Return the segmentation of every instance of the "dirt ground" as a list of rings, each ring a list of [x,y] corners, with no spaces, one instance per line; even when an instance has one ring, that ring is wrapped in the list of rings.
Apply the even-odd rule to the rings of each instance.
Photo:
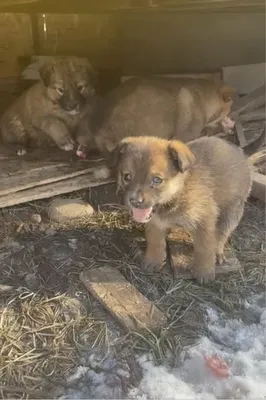
[[[245,214],[237,230],[231,238],[230,245],[235,251],[244,269],[219,279],[204,288],[189,280],[173,280],[172,274],[161,274],[147,275],[140,270],[135,255],[144,244],[143,227],[133,223],[117,195],[115,186],[110,184],[70,195],[87,200],[98,212],[88,220],[65,225],[53,224],[47,219],[46,210],[49,201],[41,201],[1,210],[0,215],[0,255],[1,267],[0,292],[1,309],[0,322],[1,351],[0,372],[2,379],[0,386],[2,398],[36,398],[59,397],[68,386],[67,379],[77,365],[88,364],[88,356],[93,349],[103,356],[115,354],[122,364],[126,362],[129,369],[128,377],[121,378],[120,392],[114,394],[118,399],[126,395],[128,387],[136,384],[142,378],[134,355],[150,352],[158,362],[166,361],[171,365],[176,365],[180,351],[186,346],[193,345],[205,329],[203,305],[212,304],[232,316],[242,315],[245,299],[252,293],[261,293],[264,289],[265,247],[265,219],[264,204],[250,200],[246,206]],[[133,332],[127,335],[88,293],[79,280],[79,274],[85,269],[94,268],[108,264],[117,269],[168,316],[169,326],[156,334],[147,331],[142,335]],[[42,222],[38,224],[30,222],[33,213],[42,215]],[[244,315],[252,322],[252,315]],[[113,379],[118,378],[112,369]]]

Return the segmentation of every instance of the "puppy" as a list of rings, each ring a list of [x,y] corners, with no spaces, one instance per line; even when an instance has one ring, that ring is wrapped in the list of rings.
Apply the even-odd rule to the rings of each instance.
[[[88,61],[84,59],[72,57],[62,57],[46,62],[39,70],[41,80],[26,91],[9,107],[2,117],[0,123],[0,137],[5,145],[15,145],[18,149],[18,154],[24,154],[26,147],[40,147],[46,145],[56,145],[61,149],[68,151],[74,149],[74,132],[79,122],[85,115],[89,116],[91,108],[91,100],[94,95],[94,89],[96,82],[96,75]]]
[[[168,231],[176,227],[182,227],[192,235],[194,246],[195,265],[194,270],[195,276],[200,283],[205,283],[215,278],[215,265],[216,261],[221,265],[224,261],[224,247],[228,238],[237,226],[243,214],[244,206],[250,191],[251,183],[251,175],[247,160],[242,150],[222,139],[214,137],[204,137],[186,144],[176,140],[170,141],[153,137],[130,137],[122,140],[113,153],[113,163],[117,176],[118,187],[122,189],[125,203],[131,211],[134,219],[139,222],[147,224],[145,232],[147,247],[143,263],[144,268],[159,269],[166,257],[166,235]]]
[[[98,150],[108,156],[120,141],[126,136],[155,136],[167,139],[177,139],[187,142],[202,136],[204,127],[210,129],[220,123],[223,130],[234,123],[227,118],[231,108],[233,89],[227,86],[222,86],[208,79],[152,77],[148,78],[135,77],[126,81],[105,96],[92,118],[92,128]]]

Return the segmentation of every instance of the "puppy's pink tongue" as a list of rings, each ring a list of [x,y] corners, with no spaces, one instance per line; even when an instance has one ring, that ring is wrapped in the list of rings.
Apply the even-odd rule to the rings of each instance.
[[[144,222],[149,218],[152,211],[152,207],[151,207],[144,209],[136,208],[132,208],[132,211],[134,219],[139,222]]]

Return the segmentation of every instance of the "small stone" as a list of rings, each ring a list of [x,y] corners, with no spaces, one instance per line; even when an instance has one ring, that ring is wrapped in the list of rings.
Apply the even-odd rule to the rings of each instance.
[[[104,166],[98,169],[93,172],[94,178],[100,180],[105,180],[111,177],[111,173],[110,169],[105,166]]]
[[[48,215],[50,219],[55,222],[67,222],[74,219],[89,217],[95,212],[91,205],[79,199],[55,199],[50,205],[48,209]]]
[[[36,224],[40,224],[42,220],[41,215],[36,213],[37,214],[32,214],[30,220],[31,218],[31,222]]]

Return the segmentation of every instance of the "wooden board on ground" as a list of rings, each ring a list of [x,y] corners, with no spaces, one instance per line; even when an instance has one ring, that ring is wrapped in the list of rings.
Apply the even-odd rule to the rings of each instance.
[[[80,279],[89,291],[112,315],[121,325],[127,331],[147,329],[152,330],[156,330],[166,325],[167,320],[164,314],[152,303],[145,297],[131,284],[122,276],[118,270],[110,267],[101,267],[99,268],[85,271],[81,274]]]
[[[247,127],[245,125],[245,138],[248,138],[246,146],[243,149],[246,155],[249,156],[257,152],[265,146],[266,142],[266,132],[265,127],[266,127],[265,123],[261,124],[253,123],[249,123]]]
[[[107,183],[111,181],[106,174],[107,170],[103,161],[100,157],[92,157],[88,160],[79,160],[74,153],[66,152],[55,149],[49,151],[49,153],[40,150],[36,150],[20,157],[15,154],[6,148],[0,148],[0,208],[5,207],[62,194]]]
[[[260,173],[254,171],[252,174],[252,181],[253,179],[251,191],[250,195],[255,198],[260,200],[264,202],[266,202],[266,176]]]
[[[175,278],[180,279],[193,279],[192,268],[194,254],[192,240],[189,235],[180,230],[170,235],[168,239],[168,246],[170,258],[171,267],[174,274]],[[242,268],[240,263],[231,249],[226,249],[225,253],[227,261],[221,266],[216,265],[216,276],[222,275],[240,270]]]
[[[239,98],[238,100],[233,103],[232,107],[232,111],[230,115],[233,119],[237,118],[242,113],[255,110],[265,105],[265,85],[264,85],[253,91],[247,95]]]

